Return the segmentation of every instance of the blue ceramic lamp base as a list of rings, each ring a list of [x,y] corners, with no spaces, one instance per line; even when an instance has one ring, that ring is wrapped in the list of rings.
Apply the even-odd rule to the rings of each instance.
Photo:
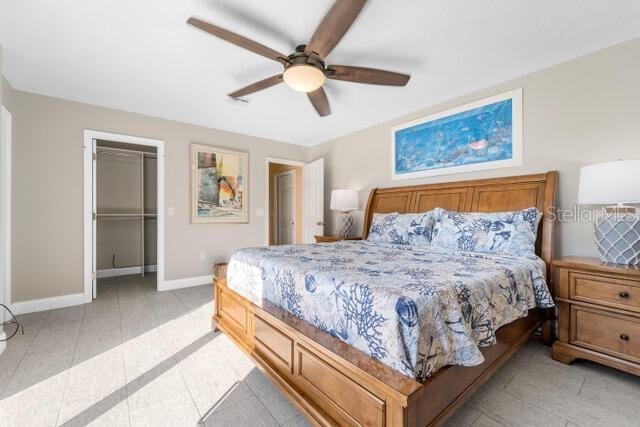
[[[594,228],[594,236],[602,261],[611,263],[627,265],[640,265],[640,217],[637,213],[614,212],[609,212],[604,214],[595,221]]]
[[[344,238],[348,238],[353,230],[353,218],[349,212],[340,212],[336,217],[336,224],[338,235]]]

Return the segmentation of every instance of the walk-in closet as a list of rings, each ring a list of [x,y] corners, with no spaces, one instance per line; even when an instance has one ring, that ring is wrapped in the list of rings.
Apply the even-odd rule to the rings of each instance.
[[[98,140],[96,144],[96,175],[95,186],[96,208],[96,262],[98,278],[116,277],[133,274],[144,275],[156,272],[157,243],[157,167],[156,148],[151,146],[127,144],[110,141]]]

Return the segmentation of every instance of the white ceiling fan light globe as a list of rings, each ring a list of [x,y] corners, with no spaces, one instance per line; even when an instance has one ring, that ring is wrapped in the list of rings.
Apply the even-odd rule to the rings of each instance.
[[[284,71],[283,78],[287,85],[294,90],[307,93],[312,92],[323,86],[326,79],[324,72],[316,67],[308,65],[295,65],[289,67]]]

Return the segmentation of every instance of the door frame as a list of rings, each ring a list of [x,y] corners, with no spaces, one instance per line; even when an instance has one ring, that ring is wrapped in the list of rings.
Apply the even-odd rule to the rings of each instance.
[[[11,260],[12,238],[12,126],[12,114],[4,105],[0,105],[0,119],[3,123],[0,127],[2,134],[0,137],[0,149],[2,162],[0,166],[1,180],[0,197],[2,197],[2,210],[0,213],[0,235],[4,236],[0,250],[2,267],[0,270],[2,273],[0,280],[0,284],[3,288],[3,303],[10,307],[12,294],[11,290]],[[0,323],[4,321],[4,314],[0,314]]]
[[[274,198],[273,205],[274,203],[274,220],[272,226],[274,239],[274,244],[279,244],[278,239],[279,224],[278,219],[278,195],[279,191],[278,184],[278,178],[287,175],[291,175],[293,180],[293,217],[296,217],[297,206],[296,204],[297,200],[296,195],[296,170],[294,169],[285,171],[274,174],[273,178]],[[296,237],[297,219],[295,222],[293,242],[291,244],[296,244]]]
[[[309,197],[303,200],[303,243],[307,244],[316,242],[315,236],[324,235],[325,231],[325,212],[324,208],[325,204],[325,195],[324,158],[320,157],[308,163],[303,170],[303,192],[305,195],[309,191],[315,192],[314,188],[310,190],[314,183],[314,170],[319,164],[322,178],[314,184],[319,184],[320,202],[320,206],[312,206],[317,199],[314,197]],[[311,216],[304,215],[305,212]],[[312,233],[309,235],[309,230]]]
[[[86,304],[93,300],[93,277],[96,273],[93,269],[95,256],[94,249],[94,239],[93,200],[95,184],[93,172],[94,163],[93,156],[95,140],[108,140],[131,144],[151,146],[156,147],[157,165],[157,277],[157,289],[161,290],[164,283],[165,254],[165,229],[164,225],[165,195],[165,150],[164,141],[160,140],[121,134],[84,129],[84,138],[83,160],[84,166],[84,198],[83,211],[84,227],[83,231],[84,235],[84,299]]]
[[[265,187],[265,210],[264,214],[265,220],[264,224],[265,236],[265,246],[269,246],[269,233],[271,225],[270,224],[270,191],[269,191],[271,183],[270,184],[269,167],[270,163],[282,164],[286,165],[302,167],[306,165],[308,162],[287,159],[271,157],[266,157],[265,162],[265,181],[264,179]]]

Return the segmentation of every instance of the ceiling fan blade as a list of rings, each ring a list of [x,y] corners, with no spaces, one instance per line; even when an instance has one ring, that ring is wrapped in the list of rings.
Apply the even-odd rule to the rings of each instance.
[[[238,98],[258,91],[266,89],[275,85],[283,82],[282,74],[277,74],[279,75],[272,76],[262,80],[254,83],[236,91],[227,95],[233,98]]]
[[[306,46],[306,53],[316,52],[320,57],[324,58],[331,52],[351,26],[367,0],[337,0],[323,19],[313,35],[310,42]]]
[[[308,92],[307,95],[312,104],[317,112],[322,117],[329,115],[331,112],[328,100],[324,90],[321,86],[320,88],[312,92]]]
[[[332,65],[328,67],[327,77],[331,79],[360,83],[380,85],[404,86],[408,83],[410,76],[405,74],[370,68],[336,65]]]
[[[222,28],[193,17],[187,19],[187,23],[224,40],[248,50],[273,60],[281,63],[285,62],[286,57],[287,56],[261,44],[242,36]]]

